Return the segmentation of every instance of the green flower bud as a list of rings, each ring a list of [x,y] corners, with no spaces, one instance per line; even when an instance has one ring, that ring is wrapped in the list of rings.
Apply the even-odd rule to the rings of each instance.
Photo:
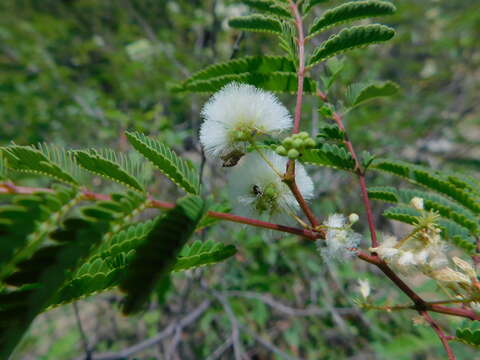
[[[300,149],[304,147],[304,141],[300,139],[297,139],[293,141],[293,148],[298,149]]]
[[[316,146],[316,143],[314,139],[310,138],[304,140],[305,147],[310,148],[312,148]]]
[[[276,153],[281,156],[285,156],[287,155],[287,151],[285,147],[280,145],[281,146],[277,146],[277,148],[275,150]]]
[[[284,139],[283,138],[282,145],[286,148],[288,149],[292,147],[293,143],[293,140],[290,136],[288,137]]]
[[[287,154],[288,158],[293,159],[295,159],[299,157],[300,153],[295,149],[290,149]]]
[[[300,138],[304,139],[308,139],[309,138],[309,134],[307,132],[303,131],[304,132],[301,132],[298,134]]]
[[[290,137],[285,138],[282,142],[282,144],[286,149],[291,148],[293,143],[293,139]]]

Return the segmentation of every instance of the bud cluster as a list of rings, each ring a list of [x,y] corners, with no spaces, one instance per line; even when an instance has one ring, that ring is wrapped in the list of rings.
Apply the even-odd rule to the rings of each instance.
[[[277,146],[275,150],[278,155],[282,156],[286,156],[290,159],[295,159],[299,157],[302,152],[306,149],[311,148],[315,148],[316,144],[315,140],[311,138],[307,132],[301,132],[288,137],[283,140],[281,145]]]

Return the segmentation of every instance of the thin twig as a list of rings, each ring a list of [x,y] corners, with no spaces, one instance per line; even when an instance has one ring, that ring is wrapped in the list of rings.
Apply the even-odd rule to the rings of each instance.
[[[235,360],[242,360],[243,356],[243,352],[242,345],[240,339],[239,323],[228,301],[222,293],[215,291],[209,291],[222,305],[229,319],[231,326],[232,330],[231,334],[234,352]]]
[[[82,325],[77,302],[72,303],[75,315],[77,325],[81,336],[82,344],[84,349],[85,355],[85,360],[92,360],[92,352],[90,348],[88,339]]]
[[[283,304],[271,298],[270,296],[248,291],[225,291],[222,293],[227,296],[231,296],[236,297],[238,296],[246,298],[255,299],[259,300],[275,309],[280,312],[290,316],[321,316],[330,314],[329,309],[325,309],[313,306],[310,306],[304,309],[294,308]],[[341,314],[355,314],[356,310],[353,308],[335,308],[336,311]]]
[[[280,358],[288,360],[301,360],[300,358],[294,357],[286,353],[280,349],[270,342],[261,337],[261,336],[245,326],[241,326],[242,330],[243,330],[253,337],[254,340],[267,349],[272,352],[279,356]]]
[[[426,311],[421,311],[420,313],[424,318],[427,321],[437,334],[444,347],[447,354],[449,360],[455,360],[456,358],[448,342],[448,338],[440,327]]]
[[[109,352],[92,356],[91,360],[120,360],[128,358],[135,354],[155,345],[174,333],[178,325],[183,328],[193,323],[208,309],[211,303],[210,300],[205,300],[194,310],[178,322],[169,324],[168,326],[153,337],[118,352]],[[83,358],[78,358],[75,360],[83,360]]]
[[[226,341],[221,344],[213,353],[206,358],[206,360],[216,360],[220,358],[227,349],[231,346],[232,346],[233,341],[232,336],[229,336]]]

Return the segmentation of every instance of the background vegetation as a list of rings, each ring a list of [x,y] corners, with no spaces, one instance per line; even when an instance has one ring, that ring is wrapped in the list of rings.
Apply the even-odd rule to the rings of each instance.
[[[122,351],[157,335],[159,342],[135,354],[138,358],[195,359],[233,358],[233,348],[240,348],[248,359],[443,359],[442,346],[430,328],[414,322],[415,313],[364,312],[355,306],[353,296],[359,278],[370,280],[375,298],[399,304],[407,300],[366,264],[324,264],[313,244],[300,246],[295,238],[223,224],[198,235],[199,239],[238,244],[239,253],[223,264],[172,276],[170,286],[159,288],[147,311],[132,318],[123,318],[118,311],[120,296],[115,292],[104,293],[45,313],[37,319],[15,355],[15,359],[85,359],[85,349],[94,355],[110,353],[122,359]],[[246,12],[246,8],[230,1],[86,0],[3,0],[0,6],[0,146],[13,142],[23,145],[46,141],[73,148],[92,146],[128,150],[125,129],[156,135],[186,157],[202,163],[198,136],[200,109],[208,96],[175,93],[174,86],[205,65],[245,54],[272,54],[272,39],[266,35],[246,34],[227,28],[226,19]],[[359,149],[431,166],[437,169],[459,171],[478,178],[480,147],[480,46],[480,4],[473,0],[394,1],[398,13],[382,21],[395,28],[397,36],[386,45],[354,52],[339,58],[344,69],[333,86],[333,94],[346,94],[348,83],[372,80],[395,80],[401,87],[401,93],[387,102],[375,102],[349,113],[346,119],[351,137]],[[321,200],[313,205],[318,214],[362,212],[354,177],[322,169],[312,174]],[[223,196],[224,172],[213,164],[206,163],[202,180],[207,191]],[[307,97],[302,126],[315,133],[323,120],[318,112],[319,100]],[[148,190],[157,197],[167,200],[177,198],[177,190],[164,179],[148,173],[154,183]],[[382,231],[400,234],[403,226],[381,218],[382,204],[376,203],[375,210]],[[453,345],[459,359],[475,359],[475,352],[462,344]],[[397,180],[378,176],[369,180],[371,185],[392,185]],[[433,285],[419,277],[417,284],[427,299]],[[45,186],[45,181],[22,178],[22,185]],[[442,326],[458,326],[459,320],[441,318]],[[115,188],[98,178],[95,185],[108,191]],[[293,96],[281,97],[292,110]],[[326,71],[321,68],[311,76],[318,78]]]

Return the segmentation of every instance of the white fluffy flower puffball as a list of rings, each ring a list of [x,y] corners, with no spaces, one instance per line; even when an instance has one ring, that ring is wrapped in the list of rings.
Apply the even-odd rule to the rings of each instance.
[[[245,145],[255,136],[263,134],[274,136],[292,127],[292,119],[288,111],[280,102],[274,94],[249,85],[232,82],[213,95],[203,108],[202,113],[204,120],[200,130],[200,141],[208,158],[224,160],[236,153],[244,154]]]
[[[353,231],[350,227],[351,224],[347,224],[345,216],[341,214],[333,214],[328,217],[328,219],[323,223],[327,230],[325,241],[326,246],[320,249],[322,255],[326,261],[333,260],[342,260],[350,258],[355,254],[354,249],[358,247],[361,240],[361,235]],[[321,247],[322,243],[321,239],[317,241],[318,246]]]
[[[233,168],[229,175],[229,179],[228,183],[231,197],[236,212],[245,216],[252,217],[262,217],[269,220],[282,222],[288,219],[288,213],[294,213],[299,209],[299,205],[288,187],[267,163],[257,151],[246,155],[237,166]],[[307,200],[313,198],[314,185],[312,181],[301,164],[297,164],[295,174],[296,183],[299,190],[303,197]],[[266,159],[279,173],[283,173],[287,165],[287,159],[278,155],[272,151],[266,151],[264,155]]]

